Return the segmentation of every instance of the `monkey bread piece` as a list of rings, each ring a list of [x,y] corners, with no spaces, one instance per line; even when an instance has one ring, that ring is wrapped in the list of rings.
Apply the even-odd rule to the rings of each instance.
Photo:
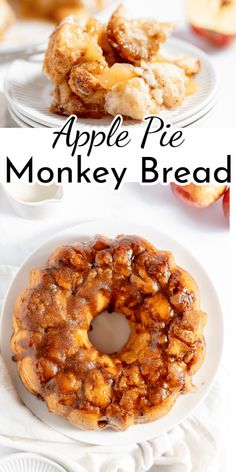
[[[149,114],[158,115],[164,109],[172,109],[181,105],[192,89],[189,85],[189,77],[198,73],[200,64],[198,59],[185,57],[167,58],[159,54],[160,45],[168,39],[169,34],[173,28],[173,23],[160,23],[154,20],[126,20],[123,15],[123,8],[119,7],[112,16],[107,25],[101,24],[98,20],[91,18],[84,23],[73,17],[66,18],[55,30],[51,36],[45,56],[44,65],[44,71],[47,76],[55,85],[53,102],[51,106],[51,111],[59,114],[66,115],[74,114],[79,117],[88,118],[101,118],[107,115],[115,116],[120,113],[124,117],[142,121]]]
[[[113,14],[107,26],[108,40],[111,45],[118,53],[124,61],[136,65],[140,65],[142,61],[151,62],[155,60],[158,55],[161,43],[165,43],[174,28],[174,23],[161,23],[152,19],[135,19],[129,20],[124,17],[125,11],[124,6],[120,5]]]
[[[54,91],[53,96],[53,100],[50,109],[51,112],[56,113],[60,115],[67,115],[69,116],[73,114],[78,115],[85,118],[95,118],[99,119],[105,115],[104,105],[102,101],[93,102],[95,101],[90,99],[90,103],[86,105],[86,101],[83,101],[79,96],[74,94],[65,80],[64,82],[57,86]]]
[[[155,63],[148,65],[142,62],[142,67],[133,69],[139,77],[120,82],[111,87],[107,93],[105,99],[105,110],[108,114],[115,115],[119,114],[130,117],[136,120],[141,120],[147,115],[157,115],[163,107],[172,109],[181,105],[186,97],[187,87],[189,80],[184,71],[175,65],[166,63]]]
[[[163,63],[155,63],[157,64],[152,64],[151,69],[154,74],[155,80],[159,85],[159,89],[162,94],[163,105],[167,108],[176,108],[182,104],[186,96],[187,90],[187,86],[189,82],[188,78],[185,74],[183,69],[173,64]]]
[[[99,75],[101,68],[99,64],[95,62],[91,62],[75,66],[72,68],[68,84],[73,93],[83,100],[84,104],[88,106],[92,105],[96,105],[100,109],[104,109],[104,105],[106,90],[101,84],[96,72],[97,68],[99,69],[98,74]]]
[[[71,15],[75,15],[78,19],[82,20],[87,17],[93,12],[100,10],[106,6],[106,0],[21,0],[17,2],[16,1],[13,3],[18,3],[18,9],[21,16],[29,18],[43,18],[54,22],[58,22],[62,20],[67,16]]]
[[[106,66],[106,62],[102,50],[98,44],[96,35],[95,37],[89,32],[87,32],[86,27],[81,26],[74,17],[67,18],[67,19],[58,26],[56,28],[50,38],[48,48],[45,55],[44,64],[44,71],[48,78],[58,85],[67,79],[69,79],[72,68],[77,65],[86,63],[90,64],[93,60],[96,73],[97,75],[98,71],[99,66],[102,71]]]
[[[169,412],[180,395],[192,390],[192,375],[200,368],[205,356],[205,345],[203,332],[207,316],[200,309],[198,288],[189,274],[177,266],[170,252],[160,251],[139,236],[120,236],[114,239],[98,236],[86,243],[79,243],[60,247],[52,254],[44,268],[39,268],[32,271],[28,288],[20,295],[14,307],[13,318],[14,331],[11,341],[11,347],[21,380],[28,391],[45,401],[50,412],[65,417],[75,428],[96,430],[108,427],[122,431],[134,424],[156,420]],[[124,313],[130,326],[130,336],[124,347],[118,352],[108,355],[97,351],[88,338],[91,322],[104,311]]]
[[[0,0],[0,40],[2,39],[4,35],[7,30],[15,20],[15,16],[13,11],[7,0]]]
[[[135,120],[142,120],[147,115],[157,114],[160,110],[163,102],[161,94],[157,94],[155,100],[154,94],[151,94],[148,85],[143,78],[137,77],[115,84],[106,95],[105,100],[105,111],[109,114],[114,116],[120,114],[131,118]]]
[[[201,65],[200,60],[194,57],[181,56],[174,58],[168,58],[164,57],[162,62],[171,63],[179,67],[185,71],[186,76],[191,77],[199,73],[201,68]]]

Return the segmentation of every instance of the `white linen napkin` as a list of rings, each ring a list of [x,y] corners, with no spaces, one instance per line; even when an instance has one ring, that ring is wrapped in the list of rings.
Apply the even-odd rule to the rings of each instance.
[[[29,409],[22,403],[13,386],[6,367],[0,354],[0,444],[20,450],[42,454],[60,464],[69,472],[141,472],[145,471],[160,472],[220,472],[219,457],[220,432],[222,421],[222,392],[221,385],[225,385],[225,379],[218,379],[208,397],[197,409],[194,414],[170,432],[149,441],[121,448],[117,447],[93,446],[70,439],[45,424],[31,413]],[[17,268],[10,266],[0,266],[0,306],[9,284]]]

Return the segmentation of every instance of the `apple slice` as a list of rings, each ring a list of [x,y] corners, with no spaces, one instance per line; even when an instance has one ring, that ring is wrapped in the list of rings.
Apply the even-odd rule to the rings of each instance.
[[[230,44],[236,37],[236,0],[187,0],[187,12],[189,20],[193,30],[200,36],[204,38],[216,46],[220,47],[224,47]]]
[[[198,208],[207,208],[220,198],[225,192],[227,188],[225,185],[202,185],[190,184],[183,186],[178,185],[174,183],[171,183],[171,187],[173,192],[177,198],[183,201],[189,205]]]
[[[135,69],[133,65],[124,63],[114,63],[111,68],[106,68],[103,73],[99,76],[99,81],[104,88],[106,89],[110,89],[115,85],[120,82],[125,82],[137,76],[136,72],[135,74]]]
[[[225,216],[228,221],[229,224],[230,222],[230,189],[228,189],[225,194],[223,200],[223,209]]]

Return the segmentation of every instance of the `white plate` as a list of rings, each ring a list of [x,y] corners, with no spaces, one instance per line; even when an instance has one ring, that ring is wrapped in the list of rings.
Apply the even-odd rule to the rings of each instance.
[[[12,118],[16,123],[19,126],[23,128],[46,128],[45,126],[40,124],[36,124],[34,121],[29,118],[22,115],[21,115],[19,111],[15,109],[15,110],[11,108],[11,107],[8,103],[8,110]]]
[[[190,123],[186,126],[182,126],[183,128],[191,126],[193,128],[198,128],[204,126],[214,114],[215,112],[216,106],[213,106],[208,112],[198,119],[197,120]]]
[[[192,127],[194,123],[194,125],[200,127],[203,119],[205,120],[212,112],[216,107],[218,100],[216,99],[205,107],[204,109],[195,114],[191,117],[188,119],[182,121],[174,126],[179,128]]]
[[[65,469],[60,466],[54,462],[41,456],[35,454],[27,453],[16,453],[18,454],[13,454],[0,460],[0,472],[66,472]]]
[[[49,107],[52,100],[52,95],[53,86],[42,73],[42,64],[23,61],[15,61],[9,69],[5,84],[5,91],[7,99],[13,108],[18,110],[23,115],[28,117],[37,123],[50,127],[61,127],[64,123],[66,118],[54,114],[49,111]],[[199,90],[193,95],[187,98],[182,106],[174,110],[166,110],[162,112],[161,116],[165,119],[173,124],[177,124],[193,116],[215,99],[218,87],[216,78],[216,74],[208,56],[199,49],[185,42],[175,38],[171,38],[166,49],[169,54],[178,55],[183,54],[196,56],[201,60],[202,68],[196,79],[199,85]],[[111,122],[111,117],[98,120],[90,119],[79,119],[80,126],[108,126]],[[133,126],[142,126],[142,123],[130,122]]]
[[[193,121],[190,121],[190,119],[182,121],[182,122],[175,126],[179,128],[184,128],[190,126],[198,127],[202,124],[203,120],[207,120],[208,116],[210,116],[215,108],[218,100],[214,100],[202,110],[193,116]],[[8,108],[10,114],[12,118],[16,123],[19,126],[23,128],[47,128],[43,125],[35,122],[29,118],[23,115],[15,108],[13,109],[9,103]]]
[[[121,446],[150,439],[170,430],[191,414],[207,394],[215,378],[222,354],[223,340],[223,320],[219,301],[215,290],[207,274],[204,269],[191,253],[170,237],[161,233],[156,229],[121,221],[105,220],[100,220],[88,223],[81,224],[57,235],[32,254],[19,270],[7,294],[2,313],[1,332],[1,343],[2,353],[16,388],[23,401],[33,413],[50,426],[69,437],[86,443],[110,446]],[[207,349],[205,361],[194,379],[198,391],[179,398],[172,410],[164,418],[147,424],[135,425],[123,432],[116,432],[111,430],[97,431],[86,431],[78,430],[72,426],[64,419],[48,412],[46,405],[28,392],[22,384],[18,375],[16,365],[12,360],[12,355],[9,344],[12,333],[12,308],[19,294],[28,285],[29,272],[36,267],[43,266],[50,254],[59,246],[66,243],[72,243],[78,241],[84,241],[92,237],[96,234],[103,234],[112,237],[122,233],[127,234],[135,234],[142,236],[161,249],[167,249],[173,252],[177,263],[191,273],[199,285],[202,303],[202,309],[208,313],[208,319],[205,333]]]
[[[32,127],[25,123],[19,118],[18,117],[11,109],[8,105],[8,110],[11,117],[17,126],[23,128],[32,128]]]
[[[36,49],[46,47],[48,40],[49,35],[50,35],[54,28],[53,24],[49,22],[38,20],[17,20],[7,31],[2,41],[0,41],[0,56],[5,55],[15,55],[26,52],[31,52]]]

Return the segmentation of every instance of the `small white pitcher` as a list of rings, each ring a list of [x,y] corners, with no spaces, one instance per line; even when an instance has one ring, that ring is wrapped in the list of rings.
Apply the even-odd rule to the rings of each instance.
[[[35,219],[47,217],[56,211],[55,204],[60,203],[64,196],[62,186],[55,184],[45,185],[41,185],[37,183],[33,184],[29,184],[17,182],[18,183],[2,184],[5,193],[12,207],[13,207],[17,214],[26,219]]]

